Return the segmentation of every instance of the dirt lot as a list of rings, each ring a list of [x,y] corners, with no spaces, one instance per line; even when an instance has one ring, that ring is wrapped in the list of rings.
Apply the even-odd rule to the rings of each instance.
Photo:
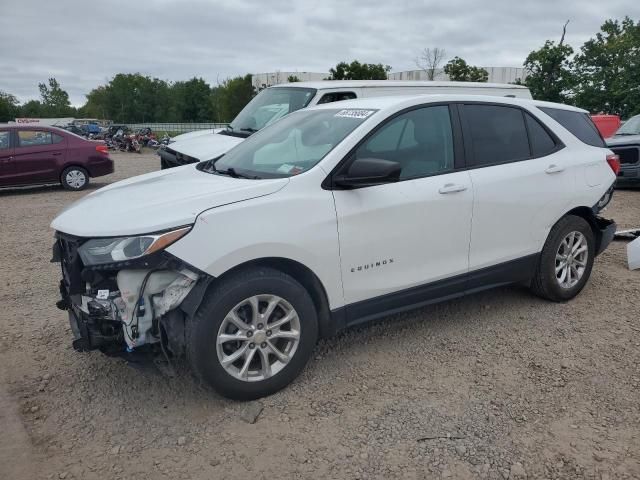
[[[52,232],[47,225],[59,210],[86,193],[70,193],[54,186],[0,192],[0,244],[3,254],[0,287],[0,478],[122,479],[367,478],[640,478],[640,272],[626,270],[625,244],[617,241],[597,261],[589,284],[580,296],[568,304],[548,304],[520,288],[505,288],[391,317],[371,327],[353,330],[318,345],[314,358],[293,386],[261,402],[242,404],[223,399],[196,383],[181,363],[173,379],[152,368],[138,368],[98,353],[74,353],[65,313],[56,309],[58,265],[49,263]],[[116,174],[95,180],[91,188],[159,168],[155,155],[117,154]],[[608,212],[622,227],[640,224],[640,191],[618,191]]]

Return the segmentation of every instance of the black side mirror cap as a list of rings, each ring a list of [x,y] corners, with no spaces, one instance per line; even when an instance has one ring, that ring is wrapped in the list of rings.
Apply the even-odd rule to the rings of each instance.
[[[346,174],[338,174],[333,177],[333,185],[339,188],[350,189],[372,186],[395,182],[399,181],[400,175],[402,168],[398,162],[383,159],[371,158],[363,158],[354,160]]]

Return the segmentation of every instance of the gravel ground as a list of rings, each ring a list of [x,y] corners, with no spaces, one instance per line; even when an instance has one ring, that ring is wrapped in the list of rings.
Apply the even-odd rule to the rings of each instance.
[[[0,244],[4,253],[0,286],[0,418],[3,430],[0,442],[0,478],[155,479],[334,478],[338,479],[431,478],[640,478],[640,272],[626,270],[625,242],[616,242],[597,260],[589,284],[578,298],[566,304],[547,303],[521,288],[504,288],[390,317],[366,328],[354,329],[319,344],[310,365],[289,388],[260,402],[239,403],[226,400],[194,382],[183,363],[176,364],[177,375],[171,378],[152,367],[134,365],[93,352],[84,355],[73,351],[66,314],[56,309],[59,265],[49,263],[52,234],[48,222],[67,204],[85,195],[50,186],[0,192]],[[156,155],[115,154],[116,174],[95,180],[90,189],[160,167]],[[640,190],[617,191],[607,213],[625,228],[640,224]]]

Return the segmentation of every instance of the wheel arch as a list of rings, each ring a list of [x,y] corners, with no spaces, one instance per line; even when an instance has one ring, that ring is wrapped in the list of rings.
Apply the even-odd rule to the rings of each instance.
[[[572,209],[563,215],[563,218],[570,215],[576,216],[584,219],[590,226],[594,235],[596,243],[595,247],[595,251],[598,252],[600,251],[600,247],[602,240],[602,232],[598,224],[598,220],[593,208],[588,207],[584,206],[580,206]]]
[[[288,258],[280,257],[264,257],[246,261],[231,268],[215,279],[212,284],[222,281],[228,276],[240,270],[261,267],[268,267],[282,272],[290,276],[300,283],[307,291],[311,297],[318,313],[319,331],[320,339],[334,335],[337,330],[337,326],[333,320],[330,311],[328,296],[325,288],[318,276],[307,266],[297,261]]]

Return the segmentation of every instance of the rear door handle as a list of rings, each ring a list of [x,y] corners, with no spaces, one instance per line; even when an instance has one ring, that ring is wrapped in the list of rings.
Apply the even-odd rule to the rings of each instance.
[[[62,155],[62,152],[53,152],[52,156],[53,155],[54,156],[58,156]]]
[[[460,192],[467,190],[467,186],[459,184],[447,183],[439,189],[439,193],[442,194],[446,194]]]
[[[545,171],[545,173],[550,174],[559,173],[563,171],[564,171],[565,168],[561,166],[559,166],[555,164],[550,164]]]

